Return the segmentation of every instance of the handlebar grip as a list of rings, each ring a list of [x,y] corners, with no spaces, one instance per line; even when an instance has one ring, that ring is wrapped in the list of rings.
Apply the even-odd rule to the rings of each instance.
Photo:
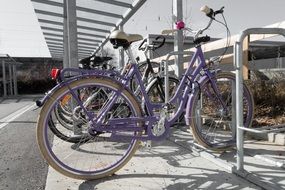
[[[200,11],[205,13],[208,17],[213,18],[214,13],[213,9],[210,8],[206,5],[202,7],[201,6]]]
[[[200,11],[206,13],[204,14],[209,14],[211,11],[211,9],[206,5],[202,7],[201,6]]]

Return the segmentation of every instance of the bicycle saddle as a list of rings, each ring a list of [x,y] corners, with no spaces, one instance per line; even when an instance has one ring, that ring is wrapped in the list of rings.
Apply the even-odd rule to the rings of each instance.
[[[124,48],[128,48],[131,43],[142,40],[144,38],[141,35],[137,34],[126,34],[125,32],[118,30],[116,30],[111,33],[109,38],[111,43],[113,44],[113,46],[115,49],[121,46]]]

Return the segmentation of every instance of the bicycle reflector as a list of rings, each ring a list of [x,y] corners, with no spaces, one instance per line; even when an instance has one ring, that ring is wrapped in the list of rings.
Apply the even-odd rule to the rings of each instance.
[[[60,73],[60,69],[52,68],[54,69],[52,69],[50,74],[52,79],[54,80],[57,79]]]

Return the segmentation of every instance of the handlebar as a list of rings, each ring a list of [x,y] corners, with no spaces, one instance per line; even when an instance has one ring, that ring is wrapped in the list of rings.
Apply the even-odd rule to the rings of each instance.
[[[165,40],[166,40],[164,36],[158,36],[155,38],[155,42],[154,40],[152,44],[154,48],[154,49],[158,49],[164,45],[165,44]],[[162,41],[160,42],[157,40],[162,39]]]
[[[221,9],[215,11],[211,8],[210,8],[206,5],[202,7],[201,6],[200,11],[205,13],[210,19],[209,22],[206,27],[197,31],[193,31],[192,29],[188,28],[186,28],[183,21],[178,21],[176,24],[176,29],[164,30],[161,32],[163,35],[167,35],[171,33],[173,33],[180,30],[186,30],[195,34],[194,36],[194,40],[195,42],[197,38],[198,40],[199,35],[200,35],[206,30],[210,27],[213,21],[214,19],[215,21],[215,16],[219,14],[223,14],[224,10],[224,6],[220,8]],[[203,40],[207,41],[209,40],[208,38],[210,37],[204,35]],[[197,41],[198,42],[200,39]]]
[[[165,37],[163,36],[158,36],[154,39],[156,40],[151,43],[153,44],[148,45],[143,47],[143,46],[147,41],[147,39],[144,39],[141,43],[138,48],[138,50],[140,50],[145,51],[143,50],[148,49],[155,50],[161,47],[165,44]],[[159,43],[159,39],[162,39],[161,43],[160,41]]]

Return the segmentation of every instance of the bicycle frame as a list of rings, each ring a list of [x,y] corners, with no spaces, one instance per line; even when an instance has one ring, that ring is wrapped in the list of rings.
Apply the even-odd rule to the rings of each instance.
[[[147,133],[140,137],[132,136],[132,138],[143,140],[160,140],[166,138],[168,134],[170,127],[179,117],[184,111],[185,106],[186,107],[186,111],[191,109],[189,107],[191,104],[191,95],[196,89],[200,90],[199,85],[203,80],[210,79],[213,88],[215,93],[219,96],[218,90],[214,81],[213,80],[214,74],[207,69],[206,65],[204,55],[200,46],[196,46],[196,51],[193,56],[187,69],[180,82],[177,90],[173,97],[166,104],[156,103],[152,103],[149,98],[146,92],[140,73],[136,64],[131,64],[131,67],[124,78],[122,84],[126,89],[128,83],[132,77],[135,77],[141,90],[145,105],[148,111],[149,115],[141,118],[115,119],[118,122],[128,122],[126,123],[135,122],[148,122],[148,125],[144,127]],[[154,123],[159,121],[159,117],[155,116],[153,110],[158,108],[160,109],[166,107],[177,100],[180,102],[177,110],[171,118],[165,120],[165,131],[162,135],[158,136],[152,135],[151,128]],[[97,117],[98,118],[93,118],[94,126],[93,130],[98,131],[104,131],[104,127],[100,127],[102,119],[103,119],[109,109],[111,109],[112,104],[115,102],[122,90],[112,96],[112,97],[105,108]],[[114,126],[110,130],[121,130],[124,128]],[[119,137],[126,138],[129,136],[117,135],[113,135],[118,138]],[[133,128],[134,129],[125,129],[139,132],[142,130]],[[195,65],[196,60],[199,63],[195,69]],[[185,118],[189,124],[188,118]],[[116,122],[110,122],[115,124]],[[222,101],[220,97],[220,101]]]
[[[206,66],[204,55],[200,46],[197,46],[194,54],[185,73],[182,78],[174,95],[169,101],[168,103],[152,103],[147,95],[146,88],[143,82],[137,65],[135,62],[130,49],[127,50],[132,63],[126,74],[123,76],[116,72],[97,70],[80,70],[72,68],[66,69],[61,73],[61,77],[64,78],[64,72],[78,72],[82,74],[80,76],[76,76],[60,83],[59,85],[52,90],[52,92],[61,87],[66,85],[69,89],[69,92],[78,104],[78,105],[88,117],[91,124],[90,132],[95,131],[104,132],[106,129],[102,123],[104,118],[124,89],[130,90],[128,85],[133,76],[137,81],[142,94],[144,105],[145,105],[150,116],[136,117],[132,117],[124,119],[120,118],[110,119],[108,131],[112,131],[112,138],[129,138],[143,140],[161,140],[166,138],[169,133],[170,126],[173,125],[183,112],[186,106],[186,116],[189,109],[190,111],[191,101],[191,96],[197,88],[199,90],[199,85],[202,81],[209,78],[215,93],[219,96],[218,90],[213,79],[214,74],[210,72]],[[76,92],[69,88],[69,84],[73,81],[86,77],[102,77],[109,78],[112,74],[118,77],[117,83],[122,86],[121,90],[114,93],[99,114],[96,116],[86,110],[85,103],[80,100]],[[159,109],[167,107],[176,101],[180,103],[174,115],[170,118],[166,118],[164,125],[165,131],[162,135],[156,136],[152,133],[151,129],[154,124],[159,121],[159,117],[154,115],[154,109]],[[119,135],[115,133],[122,130],[138,132],[146,131],[146,134],[139,136],[134,135],[132,136]],[[120,123],[140,123],[144,123],[143,128],[135,127],[125,127],[124,124],[117,124]],[[185,117],[187,125],[189,123],[188,118]],[[195,62],[198,61],[197,67],[195,67]]]

